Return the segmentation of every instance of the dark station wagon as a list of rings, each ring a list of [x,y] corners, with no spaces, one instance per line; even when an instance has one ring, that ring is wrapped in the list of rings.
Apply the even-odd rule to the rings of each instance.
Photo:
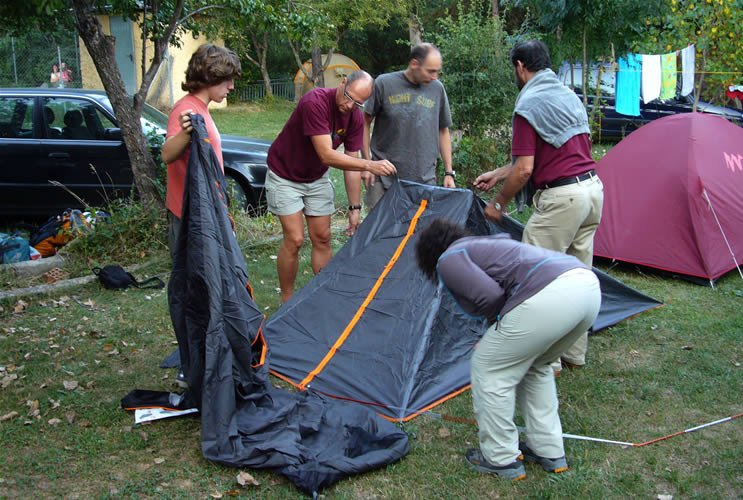
[[[133,174],[125,145],[108,97],[102,90],[31,88],[27,89],[0,89],[0,216],[36,218],[53,216],[68,208],[82,208],[78,197],[91,207],[104,207],[110,199],[129,196],[132,190]],[[237,136],[221,135],[225,173],[232,204],[242,207],[252,213],[260,213],[265,205],[264,185],[269,142]],[[145,105],[141,122],[145,136],[165,135],[167,116],[150,105]]]
[[[678,94],[672,99],[664,100],[656,99],[647,103],[641,100],[639,104],[640,116],[629,116],[617,112],[615,108],[615,92],[616,74],[611,71],[609,63],[603,63],[605,70],[601,75],[599,103],[600,114],[599,119],[598,136],[594,136],[593,140],[597,142],[604,140],[619,141],[635,130],[650,122],[664,117],[682,113],[690,113],[693,109],[693,96],[682,96]],[[728,107],[717,105],[700,100],[697,106],[697,112],[710,114],[722,117],[739,126],[743,126],[743,111]],[[580,64],[574,64],[572,78],[569,64],[565,63],[559,68],[558,77],[566,85],[573,87],[579,98],[583,98],[581,86],[582,72]],[[593,111],[596,91],[596,83],[598,79],[598,64],[593,64],[589,76],[589,84],[590,92],[587,99],[589,113]]]

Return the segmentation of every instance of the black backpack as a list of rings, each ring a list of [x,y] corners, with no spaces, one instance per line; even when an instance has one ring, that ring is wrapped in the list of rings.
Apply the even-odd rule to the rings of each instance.
[[[107,265],[102,268],[96,267],[92,269],[93,273],[98,276],[99,280],[104,287],[108,289],[125,289],[131,286],[139,288],[164,288],[164,283],[160,278],[156,276],[140,282],[135,279],[134,276],[118,265]]]

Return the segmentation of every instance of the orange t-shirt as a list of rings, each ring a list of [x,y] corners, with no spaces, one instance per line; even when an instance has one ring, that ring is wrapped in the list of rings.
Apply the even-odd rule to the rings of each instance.
[[[221,137],[209,113],[208,108],[200,99],[191,94],[188,94],[176,102],[169,115],[166,134],[166,139],[177,134],[181,130],[180,119],[181,112],[190,109],[195,114],[199,114],[204,118],[209,139],[223,170],[224,170],[221,146]],[[181,218],[185,179],[191,148],[189,145],[176,160],[168,164],[166,202],[166,206],[176,217]]]

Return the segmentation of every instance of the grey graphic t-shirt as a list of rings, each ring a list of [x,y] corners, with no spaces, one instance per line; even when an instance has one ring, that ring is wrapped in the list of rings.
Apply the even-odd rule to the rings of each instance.
[[[387,159],[396,166],[399,178],[433,185],[436,181],[435,172],[436,161],[439,155],[439,130],[451,126],[451,115],[447,96],[443,86],[437,79],[426,85],[414,85],[405,78],[403,71],[380,75],[375,81],[373,94],[365,104],[365,112],[375,117],[374,126],[370,146],[373,160]],[[392,180],[387,177],[380,177],[386,189],[391,185]]]

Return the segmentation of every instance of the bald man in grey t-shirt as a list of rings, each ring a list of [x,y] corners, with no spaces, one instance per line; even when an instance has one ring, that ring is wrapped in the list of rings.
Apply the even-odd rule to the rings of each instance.
[[[366,159],[387,159],[396,165],[399,178],[427,184],[436,184],[436,160],[441,155],[445,170],[443,185],[451,188],[455,187],[455,173],[452,168],[451,141],[449,130],[451,115],[445,90],[438,78],[442,64],[441,54],[436,47],[429,43],[415,45],[411,51],[409,64],[407,70],[381,75],[375,80],[374,91],[365,105],[365,140],[363,154]],[[393,179],[361,174],[366,187],[365,202],[370,211],[391,185]],[[374,134],[370,136],[372,122],[374,122]]]

